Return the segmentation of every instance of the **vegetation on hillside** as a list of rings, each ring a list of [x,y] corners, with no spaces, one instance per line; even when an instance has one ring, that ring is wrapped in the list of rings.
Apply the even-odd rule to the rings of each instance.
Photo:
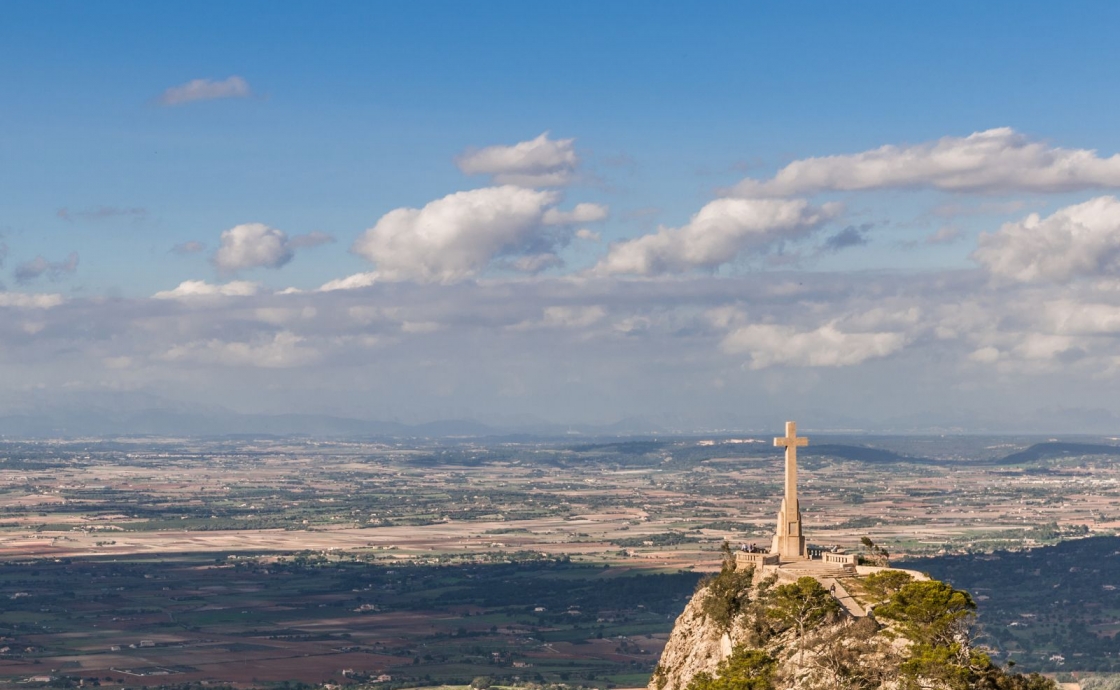
[[[980,639],[999,660],[1014,659],[1020,668],[1048,672],[1094,671],[1100,673],[1120,673],[1120,660],[1117,656],[1117,619],[1120,613],[1120,537],[1091,537],[1064,542],[1056,546],[1016,552],[1001,551],[982,556],[947,556],[917,561],[904,567],[916,567],[956,587],[975,593],[980,605],[978,624]]]
[[[726,632],[747,608],[751,601],[752,585],[754,573],[753,567],[738,570],[728,542],[724,542],[722,548],[724,555],[723,562],[719,573],[701,580],[696,590],[708,592],[701,601],[701,610],[707,618],[720,632]]]
[[[973,641],[976,604],[970,594],[939,581],[916,581],[907,573],[886,570],[861,579],[858,589],[873,606],[872,614],[862,619],[845,616],[839,603],[821,583],[810,576],[776,586],[772,580],[752,587],[753,570],[737,571],[729,551],[720,573],[702,582],[700,605],[705,617],[720,633],[735,629],[734,638],[742,641],[712,673],[699,673],[690,681],[687,690],[775,690],[782,688],[869,690],[889,683],[901,690],[1051,690],[1057,686],[1044,676],[1011,673],[994,663]]]

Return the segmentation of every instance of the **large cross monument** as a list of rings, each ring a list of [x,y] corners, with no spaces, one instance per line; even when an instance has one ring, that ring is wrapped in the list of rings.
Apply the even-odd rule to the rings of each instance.
[[[777,521],[777,527],[771,550],[771,554],[777,554],[784,559],[798,559],[806,557],[806,545],[797,495],[797,447],[808,445],[808,439],[796,436],[796,423],[789,420],[786,424],[786,436],[774,439],[774,446],[785,446],[785,491]]]

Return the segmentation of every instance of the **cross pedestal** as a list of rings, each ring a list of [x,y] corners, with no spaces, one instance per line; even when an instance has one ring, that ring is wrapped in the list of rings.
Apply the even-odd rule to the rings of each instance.
[[[778,516],[776,530],[770,553],[777,554],[784,559],[801,559],[807,557],[805,539],[802,529],[802,523],[797,494],[797,447],[808,445],[808,439],[796,437],[796,422],[786,422],[786,436],[774,439],[774,446],[785,447],[785,493]]]

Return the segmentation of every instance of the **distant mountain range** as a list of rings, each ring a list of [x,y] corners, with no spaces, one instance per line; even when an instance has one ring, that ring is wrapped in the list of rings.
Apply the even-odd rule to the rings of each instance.
[[[0,406],[0,438],[54,438],[132,436],[166,436],[207,437],[241,435],[270,436],[436,438],[514,436],[555,438],[574,437],[681,437],[700,434],[721,436],[780,429],[783,418],[738,421],[728,413],[715,430],[685,419],[631,417],[608,424],[557,424],[526,414],[480,420],[464,418],[435,420],[418,423],[364,419],[342,415],[303,413],[239,413],[220,406],[178,402],[145,392],[31,392]],[[970,427],[962,417],[959,424],[937,425],[934,420],[906,417],[866,425],[824,410],[802,411],[814,435],[917,434],[1023,434],[1023,425],[1040,435],[1047,425],[1026,417],[1016,423],[985,421],[973,416]],[[1115,433],[1120,431],[1120,419],[1100,410],[1046,410],[1038,413],[1060,427],[1050,431],[1071,434]],[[834,456],[869,462],[924,462],[929,459],[907,457],[872,447],[833,445],[826,450]],[[811,454],[826,452],[825,447],[817,446],[805,451]],[[1044,452],[1061,452],[1055,448]]]
[[[1120,445],[1113,445],[1051,441],[1034,444],[1025,449],[1011,453],[1005,456],[981,460],[972,460],[969,464],[994,466],[1015,465],[1070,456],[1087,456],[1091,455],[1120,456]],[[903,463],[930,465],[954,464],[959,461],[910,456],[884,449],[863,446],[836,444],[822,444],[808,447],[799,452],[803,456],[827,456],[874,464]]]
[[[434,438],[477,437],[521,435],[548,437],[581,436],[625,436],[664,433],[657,425],[640,419],[628,419],[605,425],[558,425],[527,417],[516,418],[510,423],[491,425],[470,419],[450,419],[411,424],[395,421],[367,420],[322,414],[241,414],[221,407],[179,403],[144,393],[79,394],[60,396],[32,396],[0,411],[0,437],[19,438],[55,438],[129,436],[165,436],[207,437],[239,435],[272,436]]]

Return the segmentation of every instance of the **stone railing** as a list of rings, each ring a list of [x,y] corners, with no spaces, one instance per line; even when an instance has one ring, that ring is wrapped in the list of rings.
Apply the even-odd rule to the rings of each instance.
[[[768,565],[776,565],[780,563],[779,555],[762,552],[748,552],[740,551],[736,553],[736,564],[740,566],[751,565],[757,566]]]
[[[823,562],[844,567],[850,569],[854,569],[858,562],[858,558],[856,554],[852,554],[824,551],[821,555]]]

